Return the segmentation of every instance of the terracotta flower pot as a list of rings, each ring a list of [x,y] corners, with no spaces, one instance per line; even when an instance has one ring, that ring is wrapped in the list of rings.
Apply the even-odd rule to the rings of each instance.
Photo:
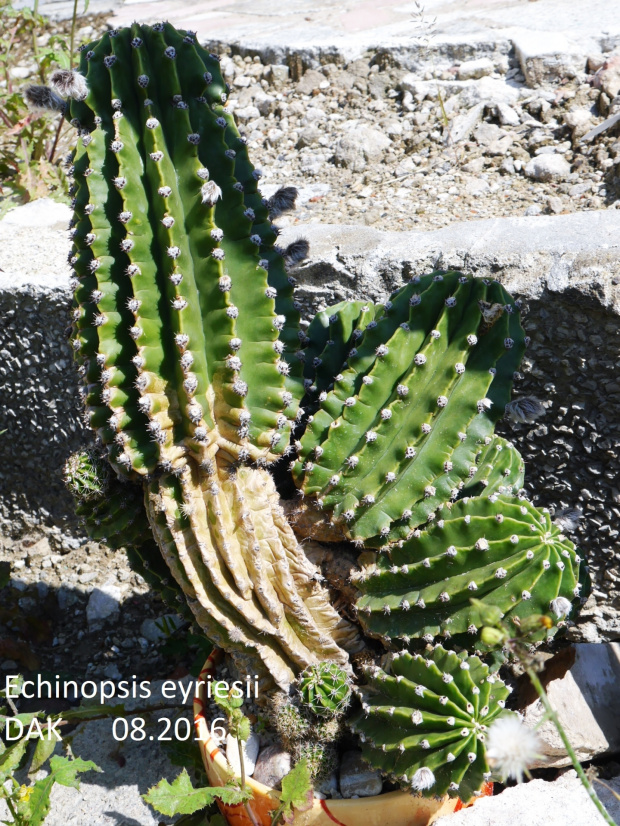
[[[439,800],[413,796],[405,792],[395,791],[376,796],[357,799],[314,800],[310,809],[296,814],[294,821],[295,826],[394,826],[427,826],[439,818],[472,804],[465,804],[457,798],[444,797]],[[197,735],[209,783],[214,786],[224,785],[230,776],[230,767],[223,752],[212,737],[204,715],[206,698],[204,698],[204,685],[194,700],[194,717]],[[248,777],[246,782],[253,791],[253,799],[250,804],[259,826],[270,826],[273,811],[278,808],[280,793]],[[221,810],[230,826],[253,826],[243,805],[232,806],[219,804]],[[207,660],[198,680],[206,681],[209,675],[213,676],[215,668],[223,655],[221,651],[215,649]],[[483,790],[483,796],[492,794],[493,784],[488,782]]]

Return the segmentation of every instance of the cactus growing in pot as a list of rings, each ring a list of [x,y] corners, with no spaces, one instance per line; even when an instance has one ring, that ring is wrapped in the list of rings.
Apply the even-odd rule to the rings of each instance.
[[[191,35],[164,24],[110,32],[81,53],[82,83],[62,82],[79,140],[72,160],[74,180],[73,250],[74,288],[72,344],[83,380],[87,417],[115,475],[110,484],[134,490],[134,525],[83,483],[74,489],[94,536],[112,530],[148,566],[156,547],[173,581],[205,635],[232,656],[243,671],[261,674],[286,693],[298,678],[302,696],[320,712],[344,705],[355,657],[373,636],[390,648],[440,638],[465,650],[480,645],[468,598],[473,581],[479,593],[515,617],[577,600],[581,560],[542,512],[516,497],[524,475],[519,453],[493,431],[510,399],[512,380],[526,346],[516,303],[498,282],[442,271],[411,280],[382,304],[346,301],[320,313],[303,329],[285,265],[304,248],[279,249],[271,216],[294,201],[289,187],[269,201],[262,199],[244,141],[224,106],[227,93],[216,58],[203,50]],[[329,521],[335,538],[351,542],[362,551],[358,602],[339,615],[321,576],[285,516],[269,466],[290,454],[291,476],[303,498],[299,509]],[[145,537],[123,533],[139,524]]]

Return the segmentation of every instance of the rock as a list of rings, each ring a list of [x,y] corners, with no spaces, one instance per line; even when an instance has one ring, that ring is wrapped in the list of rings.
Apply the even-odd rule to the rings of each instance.
[[[167,614],[155,619],[146,619],[142,622],[140,630],[143,637],[154,643],[166,638],[168,634],[165,629],[170,629],[170,633],[180,627],[183,623],[183,619],[177,614]]]
[[[310,125],[302,129],[299,133],[297,144],[296,143],[297,148],[302,148],[311,146],[318,143],[319,138],[325,133],[315,125]]]
[[[546,204],[549,210],[552,214],[560,214],[564,209],[564,205],[562,201],[559,197],[555,196],[551,196],[547,198]]]
[[[462,113],[454,117],[450,123],[450,142],[453,143],[469,139],[472,132],[482,118],[485,106],[483,103],[479,103]]]
[[[516,126],[520,124],[520,118],[517,111],[506,103],[500,101],[495,104],[495,106],[501,125],[506,126]]]
[[[532,204],[525,210],[524,215],[527,216],[534,216],[542,214],[542,207],[538,204]]]
[[[339,776],[340,791],[343,798],[362,797],[367,797],[380,794],[382,789],[382,780],[380,772],[371,768],[362,758],[360,750],[349,750],[342,755]]]
[[[8,211],[1,222],[2,227],[17,227],[24,228],[35,227],[39,230],[47,229],[54,230],[66,230],[71,216],[71,211],[66,204],[59,203],[50,199],[39,199]]]
[[[594,86],[600,89],[607,94],[611,100],[620,93],[620,55],[614,55],[605,61],[601,68],[597,71],[592,81]]]
[[[391,140],[378,129],[362,124],[353,126],[349,132],[337,142],[334,152],[334,158],[337,164],[347,167],[354,172],[362,171],[366,166],[368,162],[377,162],[381,157],[383,153],[391,144]]]
[[[326,78],[324,74],[315,70],[311,69],[306,71],[301,79],[297,84],[296,90],[299,94],[306,95],[311,95],[315,89],[320,89],[320,84],[326,80]]]
[[[460,93],[460,103],[465,106],[470,107],[480,103],[485,103],[489,105],[502,102],[509,105],[517,102],[519,98],[519,89],[502,79],[496,79],[489,77],[484,77],[467,85]]]
[[[477,79],[492,74],[495,68],[492,60],[486,57],[476,59],[462,62],[457,70],[457,79],[462,80]]]
[[[573,140],[580,138],[588,132],[592,125],[592,114],[589,109],[578,108],[570,111],[564,115],[564,123],[572,129],[572,134]]]
[[[482,178],[468,178],[465,183],[465,191],[470,195],[474,197],[478,197],[489,190],[489,185],[487,181]]]
[[[473,137],[479,145],[488,146],[501,138],[506,134],[505,131],[495,124],[483,122],[475,129]]]
[[[260,111],[256,106],[250,105],[251,106],[239,107],[235,109],[235,118],[240,121],[245,123],[249,121],[254,120],[260,117]]]
[[[570,189],[568,194],[572,197],[580,197],[592,191],[592,182],[586,182],[573,185]]]
[[[291,755],[280,747],[276,745],[272,745],[261,749],[257,759],[253,775],[253,779],[271,788],[280,789],[282,778],[291,770]]]
[[[424,273],[436,268],[465,268],[481,277],[499,278],[507,289],[530,299],[538,299],[548,293],[557,296],[566,291],[576,291],[574,301],[593,302],[598,311],[620,314],[620,290],[612,282],[620,276],[620,250],[611,244],[602,247],[599,239],[620,237],[620,214],[615,209],[551,216],[503,218],[461,222],[436,231],[387,232],[367,227],[339,225],[304,225],[304,235],[310,242],[310,256],[300,272],[298,291],[301,299],[316,301],[317,296],[338,294],[364,295],[376,301],[381,300],[409,273]],[[298,236],[299,226],[283,227],[279,242],[285,246]]]
[[[274,82],[277,83],[284,83],[288,81],[289,77],[289,70],[288,66],[280,64],[272,64],[267,67],[266,76]]]
[[[584,60],[581,50],[562,34],[557,32],[527,30],[523,29],[512,37],[517,58],[528,85],[533,87],[542,85],[546,81],[558,81],[562,79],[575,77],[578,72],[582,70]]]
[[[560,155],[548,153],[537,156],[530,161],[526,166],[524,171],[527,176],[536,180],[547,182],[550,181],[562,181],[567,179],[571,172],[570,164]]]
[[[260,738],[256,733],[252,732],[247,741],[243,741],[244,766],[246,775],[251,777],[255,769],[260,746]],[[241,771],[238,742],[231,734],[228,734],[226,741],[226,753],[227,759],[235,773],[239,776]]]
[[[115,620],[120,611],[121,591],[119,587],[111,584],[106,584],[99,588],[93,589],[86,608],[87,619],[90,630],[95,630],[101,627],[105,620]]]
[[[553,782],[535,780],[506,789],[499,795],[479,799],[474,806],[436,820],[434,826],[540,826],[604,826],[605,822],[590,800],[575,771],[570,770]],[[597,792],[604,802],[611,815],[617,822],[620,815],[620,803],[603,787],[597,784]],[[620,782],[616,779],[610,783],[616,792],[620,790]]]
[[[587,761],[620,751],[620,720],[617,687],[620,680],[620,642],[597,645],[583,643],[563,652],[547,662],[545,672],[557,676],[546,684],[548,696],[567,734],[580,762]],[[543,743],[542,754],[548,759],[537,762],[536,767],[559,767],[571,765],[557,730],[548,720],[536,729]],[[540,699],[533,698],[523,711],[525,722],[532,727],[538,726],[544,714]]]

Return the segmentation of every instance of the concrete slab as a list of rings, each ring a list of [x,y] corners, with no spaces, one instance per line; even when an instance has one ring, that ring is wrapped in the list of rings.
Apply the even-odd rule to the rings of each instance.
[[[525,826],[603,826],[605,821],[588,797],[575,772],[571,769],[553,782],[537,780],[506,789],[499,795],[480,799],[474,806],[438,820],[434,826]],[[620,805],[611,792],[597,784],[596,790],[610,814],[616,821],[620,813]],[[616,777],[610,784],[616,793],[620,784]]]
[[[592,302],[602,309],[620,312],[620,211],[608,210],[553,216],[505,218],[460,222],[435,231],[386,232],[367,227],[340,225],[302,225],[285,227],[281,236],[282,247],[303,235],[310,242],[310,258],[298,269],[299,295],[317,307],[323,302],[366,295],[374,300],[380,300],[410,277],[435,269],[462,269],[480,276],[498,277],[510,292],[530,298],[537,298],[547,291],[551,293],[571,292],[575,298]]]
[[[178,26],[196,30],[202,42],[230,44],[237,49],[269,55],[274,62],[281,62],[290,53],[300,53],[309,63],[328,58],[353,59],[369,49],[381,47],[397,53],[405,64],[417,65],[422,57],[415,37],[420,31],[413,23],[415,4],[407,0],[296,0],[277,5],[268,0],[205,0],[201,3],[178,0],[90,0],[89,13],[110,13],[113,25],[126,25],[134,21],[149,22],[165,19]],[[432,40],[432,53],[465,59],[481,52],[497,49],[509,51],[513,37],[527,38],[528,33],[541,37],[564,35],[580,53],[614,49],[620,42],[620,5],[601,0],[582,3],[577,0],[539,0],[535,3],[525,3],[520,0],[425,0],[425,17],[429,22],[436,18],[435,35]],[[65,18],[71,16],[73,4],[70,0],[47,0],[38,7],[42,13]],[[18,0],[25,6],[30,0]]]

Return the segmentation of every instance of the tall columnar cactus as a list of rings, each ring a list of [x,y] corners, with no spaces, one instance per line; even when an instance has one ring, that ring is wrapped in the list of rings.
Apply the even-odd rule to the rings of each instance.
[[[431,643],[436,637],[451,638],[470,649],[479,645],[477,635],[483,623],[469,600],[473,597],[500,608],[507,621],[518,621],[532,615],[553,614],[559,597],[566,606],[560,620],[571,611],[571,602],[577,604],[581,588],[582,562],[573,545],[551,521],[549,514],[518,498],[493,495],[461,500],[439,511],[429,526],[386,554],[378,554],[376,562],[363,568],[357,583],[363,595],[357,603],[361,620],[368,633],[406,641],[417,637]]]
[[[368,686],[361,690],[362,709],[351,722],[362,741],[364,758],[412,791],[428,796],[448,794],[466,800],[479,791],[485,779],[489,779],[490,771],[486,758],[484,744],[487,727],[503,712],[510,689],[476,657],[460,656],[437,645],[428,657],[403,652],[392,660],[390,674],[376,667],[368,672]]]
[[[315,383],[308,389],[317,391],[319,405],[299,443],[299,458],[293,469],[299,488],[345,524],[349,536],[363,544],[384,545],[405,538],[444,503],[457,498],[466,481],[477,473],[476,458],[508,401],[513,374],[524,352],[524,336],[514,302],[498,283],[472,279],[453,272],[417,278],[394,294],[381,310],[367,306],[359,313],[355,330],[363,332],[350,348],[329,392],[325,388],[324,365],[317,362]],[[342,324],[343,309],[335,308],[334,319]]]
[[[191,34],[181,34],[168,25],[137,26],[109,33],[83,51],[81,67],[89,92],[70,103],[70,115],[80,132],[73,164],[75,183],[72,264],[75,272],[74,349],[85,379],[87,413],[117,473],[147,484],[146,506],[152,530],[174,575],[206,633],[220,645],[262,663],[282,687],[307,665],[327,657],[347,666],[346,647],[358,645],[355,630],[332,610],[316,569],[307,561],[279,508],[273,483],[266,471],[237,465],[249,460],[265,465],[286,451],[301,394],[302,362],[296,357],[298,316],[267,205],[257,191],[258,172],[250,165],[245,144],[224,106],[226,91],[217,59],[200,48]]]

